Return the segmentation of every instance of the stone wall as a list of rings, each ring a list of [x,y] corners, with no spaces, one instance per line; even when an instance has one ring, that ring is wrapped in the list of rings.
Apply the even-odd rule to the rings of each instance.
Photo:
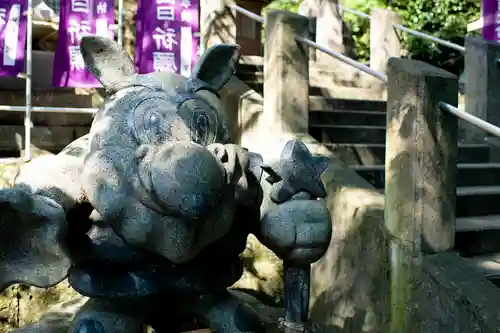
[[[426,333],[465,333],[478,332],[489,333],[498,332],[500,325],[500,318],[498,314],[498,307],[500,303],[500,289],[485,278],[483,274],[479,272],[463,258],[452,252],[447,252],[424,257],[423,264],[424,274],[422,280],[416,287],[416,295],[420,295],[414,310],[415,323],[421,325],[419,332]]]

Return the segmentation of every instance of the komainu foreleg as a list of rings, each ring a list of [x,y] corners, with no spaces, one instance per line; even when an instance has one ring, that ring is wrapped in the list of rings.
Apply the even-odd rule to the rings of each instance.
[[[223,293],[212,296],[206,296],[206,299],[201,298],[196,310],[197,314],[202,322],[208,327],[214,331],[220,333],[261,333],[265,332],[265,328],[259,319],[245,307],[240,300],[225,290]]]
[[[133,306],[133,302],[119,301],[114,301],[102,299],[96,299],[92,298],[82,307],[71,323],[68,333],[146,333],[146,328],[142,316],[135,306]]]

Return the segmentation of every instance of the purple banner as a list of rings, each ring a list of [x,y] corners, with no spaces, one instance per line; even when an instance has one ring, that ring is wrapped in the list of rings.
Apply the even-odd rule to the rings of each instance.
[[[482,31],[483,35],[483,38],[487,40],[500,41],[500,0],[482,0],[482,9],[481,7],[483,22],[483,27]]]
[[[198,58],[199,32],[199,0],[138,0],[138,7],[136,29],[136,47],[135,60],[139,73],[148,73],[156,71],[171,71],[188,77]]]
[[[25,0],[0,0],[0,48],[1,52],[0,57],[0,76],[16,76],[24,70],[25,45],[26,41],[26,5]]]
[[[56,51],[54,58],[53,85],[57,87],[74,87],[87,88],[100,87],[100,84],[85,67],[83,61],[80,51],[80,41],[83,36],[88,35],[95,35],[113,38],[114,34],[112,27],[114,23],[114,0],[61,0],[60,7],[60,22],[58,39]]]

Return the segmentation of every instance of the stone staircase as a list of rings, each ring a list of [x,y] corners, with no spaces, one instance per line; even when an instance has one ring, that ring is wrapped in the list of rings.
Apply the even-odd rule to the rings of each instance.
[[[500,287],[500,163],[489,163],[489,147],[485,144],[458,144],[457,179],[457,197],[455,251],[468,260],[478,269],[483,272],[490,281]],[[383,191],[384,187],[384,175],[386,128],[386,101],[376,100],[344,99],[334,99],[321,96],[321,90],[317,87],[310,87],[310,100],[309,133],[317,140],[332,150],[351,169],[367,180],[376,188]],[[237,70],[236,75],[256,91],[262,92],[262,68],[257,66],[241,65]]]
[[[93,120],[93,115],[88,113],[44,112],[32,112],[33,126],[31,130],[32,153],[33,157],[43,152],[57,153],[74,140],[87,133]],[[53,62],[54,52],[34,50],[32,55],[33,67],[32,98],[33,106],[44,107],[69,107],[81,109],[91,108],[102,100],[97,92],[93,89],[53,88],[52,83]],[[24,112],[0,111],[0,158],[15,158],[20,156],[23,149],[25,132],[24,125]],[[0,77],[0,105],[25,106],[25,79],[11,77]]]

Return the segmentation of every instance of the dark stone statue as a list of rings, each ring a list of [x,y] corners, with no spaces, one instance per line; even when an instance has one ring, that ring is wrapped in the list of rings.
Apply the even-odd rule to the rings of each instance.
[[[97,37],[84,37],[81,43],[82,54],[87,67],[106,89],[110,96],[96,116],[89,134],[75,141],[57,155],[38,158],[23,167],[13,188],[0,190],[0,290],[18,282],[40,287],[54,286],[67,277],[73,288],[90,299],[71,323],[69,333],[98,332],[143,332],[146,323],[159,332],[173,332],[188,318],[196,318],[209,328],[221,333],[264,332],[263,323],[226,289],[240,278],[243,270],[239,257],[245,248],[248,234],[252,234],[285,261],[286,309],[280,325],[287,332],[304,332],[306,328],[309,285],[309,266],[325,253],[332,233],[329,213],[321,199],[326,193],[320,178],[323,168],[301,141],[289,141],[276,164],[265,165],[259,155],[231,143],[228,121],[217,93],[233,75],[239,56],[239,46],[222,44],[208,49],[198,62],[190,78],[162,71],[139,76],[127,54],[113,40]]]

